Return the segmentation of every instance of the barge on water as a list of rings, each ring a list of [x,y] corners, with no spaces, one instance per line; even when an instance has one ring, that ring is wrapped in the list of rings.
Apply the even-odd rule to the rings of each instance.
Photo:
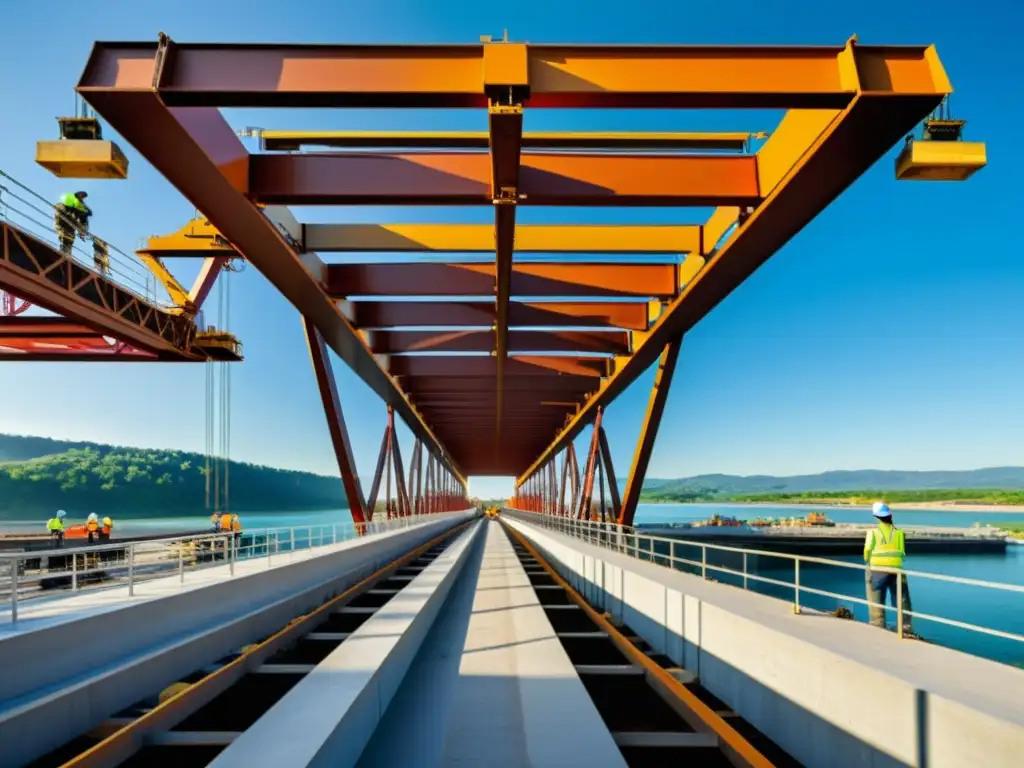
[[[706,525],[678,524],[641,525],[637,526],[637,532],[644,535],[715,544],[737,548],[822,557],[862,554],[866,532],[874,526],[853,524],[793,526]],[[923,554],[1005,554],[1007,547],[1006,536],[995,529],[953,528],[914,526],[899,526],[904,530],[908,555]]]

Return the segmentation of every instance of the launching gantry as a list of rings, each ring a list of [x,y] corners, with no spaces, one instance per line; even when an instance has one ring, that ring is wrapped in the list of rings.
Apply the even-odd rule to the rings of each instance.
[[[963,180],[985,164],[984,145],[963,142],[962,123],[936,112],[953,90],[933,46],[863,46],[854,39],[834,47],[563,46],[494,42],[460,46],[179,44],[162,35],[156,43],[96,43],[77,92],[206,217],[147,254],[160,259],[230,246],[262,273],[303,315],[315,364],[330,346],[456,474],[516,475],[524,504],[560,513],[568,469],[579,470],[571,443],[586,425],[595,427],[580,493],[580,509],[588,508],[595,470],[615,478],[601,424],[603,409],[656,361],[658,373],[625,493],[611,501],[620,522],[630,524],[684,334],[900,140],[909,138],[895,166],[897,179]],[[217,108],[479,108],[489,117],[486,133],[261,131],[262,152],[250,153]],[[762,134],[524,133],[524,111],[552,109],[788,109],[766,139]],[[494,210],[494,225],[298,223],[288,205],[486,206]],[[574,207],[710,207],[715,210],[703,224],[677,226],[520,225],[516,210],[530,205]],[[446,262],[355,263],[352,254],[456,254]],[[111,157],[110,175],[120,174],[113,145],[88,157]],[[349,253],[345,264],[327,264],[317,253]],[[60,172],[70,169],[75,148],[65,148]],[[559,497],[555,457],[560,455],[563,493]],[[907,136],[926,119],[921,137]],[[338,396],[320,386],[326,402]]]

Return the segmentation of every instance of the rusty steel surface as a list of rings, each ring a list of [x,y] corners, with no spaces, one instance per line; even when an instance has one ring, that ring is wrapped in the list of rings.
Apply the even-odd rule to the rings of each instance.
[[[556,458],[563,452],[561,492],[571,486],[577,515],[613,472],[604,435],[596,432],[582,480],[571,441],[668,349],[634,459],[632,483],[621,501],[611,489],[612,509],[620,519],[632,514],[682,337],[942,101],[952,89],[933,46],[845,46],[797,47],[531,45],[505,42],[462,45],[330,45],[180,44],[163,37],[156,43],[96,43],[78,87],[79,94],[206,216],[152,247],[181,254],[229,247],[263,274],[302,313],[309,327],[409,425],[427,455],[425,485],[440,482],[442,463],[461,473],[516,474],[547,511],[558,511]],[[261,154],[249,154],[220,113],[219,107],[476,108],[489,129],[459,132],[266,131]],[[789,110],[754,153],[751,141],[764,133],[697,134],[522,131],[531,108],[768,108]],[[264,205],[492,205],[492,223],[296,223],[284,228]],[[652,206],[713,208],[703,223],[613,225],[575,222],[570,206],[598,208]],[[562,206],[561,224],[523,224],[520,206]],[[403,470],[396,468],[401,510],[409,507]],[[344,263],[325,263],[316,252],[344,254]],[[313,144],[333,151],[305,153]],[[402,254],[372,259],[358,254]]]

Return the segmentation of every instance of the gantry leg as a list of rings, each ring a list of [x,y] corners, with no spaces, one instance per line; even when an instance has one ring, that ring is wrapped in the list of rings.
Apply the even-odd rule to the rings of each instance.
[[[657,435],[681,347],[681,338],[667,344],[660,357],[654,383],[650,395],[648,407],[640,433],[618,519],[620,526],[632,527],[642,487],[649,464],[651,454]]]
[[[599,408],[594,422],[592,438],[588,456],[579,509],[576,518],[589,520],[591,516],[591,505],[595,471],[597,464],[597,454],[599,446],[599,439],[603,410]]]
[[[362,491],[337,389],[326,345],[321,334],[308,319],[303,318],[304,326],[313,366],[321,396],[331,438],[353,520],[357,526],[365,523],[368,519]]]

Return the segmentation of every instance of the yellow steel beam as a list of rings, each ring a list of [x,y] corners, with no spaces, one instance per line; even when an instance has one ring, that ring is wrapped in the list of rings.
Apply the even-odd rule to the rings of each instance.
[[[191,220],[178,231],[168,235],[157,235],[149,237],[145,247],[137,251],[140,256],[147,255],[165,258],[172,257],[203,257],[217,253],[228,255],[235,255],[235,250],[213,225],[206,218],[198,217]]]
[[[628,149],[723,150],[744,151],[751,139],[765,138],[765,133],[729,132],[525,132],[522,137],[523,148],[592,149]],[[296,151],[308,146],[336,148],[473,148],[486,149],[488,145],[488,131],[310,131],[264,130],[260,134],[263,149],[270,151]]]
[[[304,244],[306,251],[401,252],[494,253],[495,248],[493,225],[456,224],[305,224]],[[515,247],[516,253],[589,253],[681,254],[701,252],[701,227],[695,225],[516,225]]]
[[[167,291],[177,311],[189,314],[188,309],[192,304],[188,290],[184,288],[170,272],[159,258],[146,252],[139,251],[137,254],[142,262]]]

